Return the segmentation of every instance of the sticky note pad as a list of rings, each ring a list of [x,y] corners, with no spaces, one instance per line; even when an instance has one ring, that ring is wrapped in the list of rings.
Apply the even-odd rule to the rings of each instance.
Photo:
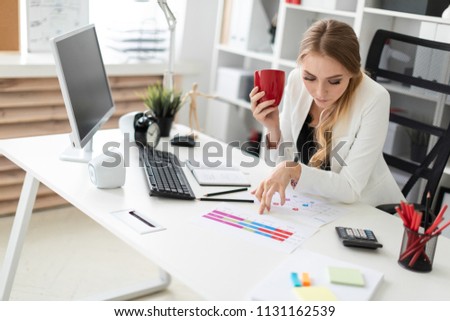
[[[357,286],[364,286],[365,284],[364,277],[358,269],[351,268],[335,267],[328,267],[330,282],[332,283],[348,285]]]
[[[323,286],[309,286],[307,287],[294,287],[293,290],[296,295],[300,300],[309,301],[336,301],[337,299],[333,292],[328,288]]]

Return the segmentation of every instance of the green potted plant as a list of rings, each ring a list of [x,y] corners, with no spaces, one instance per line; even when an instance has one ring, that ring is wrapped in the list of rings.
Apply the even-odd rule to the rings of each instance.
[[[159,83],[150,85],[142,96],[143,101],[146,106],[157,119],[160,128],[161,136],[165,137],[169,136],[171,127],[176,114],[181,108],[184,102],[181,92],[179,92],[165,88]]]

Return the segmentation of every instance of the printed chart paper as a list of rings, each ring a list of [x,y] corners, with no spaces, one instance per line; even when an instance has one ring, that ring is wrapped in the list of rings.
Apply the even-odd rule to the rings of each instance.
[[[288,189],[286,192],[286,202],[282,207],[280,197],[278,193],[275,193],[272,199],[271,207],[279,212],[293,213],[301,216],[304,222],[316,227],[320,227],[337,219],[345,215],[345,212],[331,205],[329,205],[322,201],[316,200],[306,196],[299,195]]]
[[[268,215],[250,214],[245,214],[238,208],[224,203],[195,220],[201,225],[209,229],[215,229],[224,233],[245,239],[289,253],[293,251],[305,240],[314,234],[318,228],[302,224],[295,224],[272,217]]]

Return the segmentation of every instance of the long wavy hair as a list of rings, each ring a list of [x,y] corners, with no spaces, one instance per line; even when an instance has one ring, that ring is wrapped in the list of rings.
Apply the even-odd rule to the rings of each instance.
[[[317,151],[311,158],[309,164],[310,166],[322,168],[329,164],[329,157],[331,150],[332,130],[337,120],[348,112],[352,97],[363,76],[361,69],[361,60],[359,50],[359,43],[356,35],[351,26],[345,23],[335,20],[319,20],[312,25],[305,33],[300,46],[300,52],[297,61],[300,65],[305,57],[310,53],[317,53],[332,58],[342,64],[352,75],[347,88],[343,94],[336,102],[334,107],[326,109],[321,115],[319,122],[315,130],[315,139],[317,146]]]

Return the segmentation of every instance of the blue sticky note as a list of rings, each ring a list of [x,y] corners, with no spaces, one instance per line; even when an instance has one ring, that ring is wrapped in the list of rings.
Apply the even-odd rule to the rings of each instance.
[[[302,285],[298,277],[298,274],[296,272],[292,272],[291,275],[291,279],[293,283],[294,287],[301,287]]]

